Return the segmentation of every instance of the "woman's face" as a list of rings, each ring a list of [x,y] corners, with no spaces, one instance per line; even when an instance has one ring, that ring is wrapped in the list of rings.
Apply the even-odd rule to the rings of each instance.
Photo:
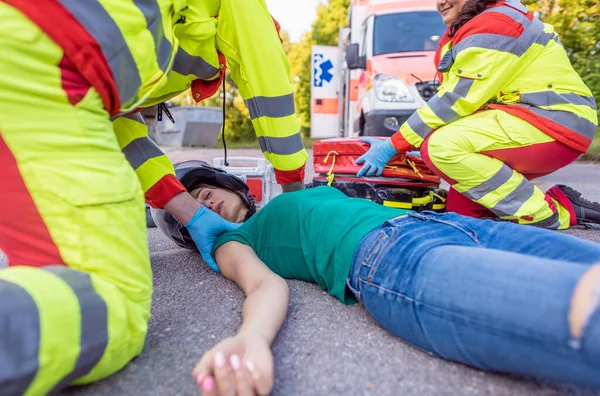
[[[449,25],[454,22],[467,1],[468,0],[437,0],[437,9],[441,16],[444,24]]]
[[[195,200],[219,215],[226,220],[231,222],[240,223],[244,221],[248,209],[239,195],[229,190],[208,185],[201,185],[200,187],[194,189],[190,193]]]

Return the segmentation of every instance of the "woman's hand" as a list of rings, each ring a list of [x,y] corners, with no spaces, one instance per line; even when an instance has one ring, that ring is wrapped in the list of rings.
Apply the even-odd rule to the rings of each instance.
[[[268,395],[273,386],[273,358],[269,343],[261,337],[249,335],[237,335],[237,336],[225,339],[203,355],[193,372],[193,376],[200,387],[203,395],[210,396],[237,396]]]

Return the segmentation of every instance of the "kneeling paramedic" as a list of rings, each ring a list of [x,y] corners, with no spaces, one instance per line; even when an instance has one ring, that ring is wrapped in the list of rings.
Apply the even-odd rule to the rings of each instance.
[[[517,0],[438,0],[437,7],[449,28],[440,40],[435,59],[441,84],[439,92],[411,116],[390,139],[381,141],[365,139],[372,144],[370,150],[358,161],[366,163],[358,175],[379,173],[394,154],[420,147],[423,158],[430,168],[451,185],[447,201],[447,210],[474,217],[499,218],[551,229],[563,229],[582,222],[600,223],[600,205],[582,199],[579,193],[568,187],[554,186],[545,193],[529,181],[556,171],[577,159],[590,145],[598,124],[596,102],[591,92],[571,65],[566,52],[552,26],[542,23]]]
[[[9,259],[9,267],[0,271],[0,395],[37,395],[51,393],[72,384],[83,384],[102,379],[118,371],[142,351],[150,315],[152,279],[146,233],[144,199],[153,207],[163,208],[184,224],[209,265],[215,266],[209,254],[217,234],[235,227],[195,201],[176,177],[171,162],[149,138],[138,109],[158,104],[191,87],[196,101],[216,93],[227,66],[247,106],[266,158],[272,163],[284,191],[301,188],[306,155],[294,109],[288,64],[274,22],[263,0],[142,0],[131,1],[63,0],[0,0],[0,169],[0,248]]]

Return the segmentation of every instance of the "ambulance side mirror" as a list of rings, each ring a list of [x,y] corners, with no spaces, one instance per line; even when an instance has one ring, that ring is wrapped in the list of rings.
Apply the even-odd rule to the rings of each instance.
[[[366,69],[366,62],[365,58],[359,55],[359,44],[355,43],[347,45],[346,52],[346,58],[345,56],[346,63],[349,69]]]

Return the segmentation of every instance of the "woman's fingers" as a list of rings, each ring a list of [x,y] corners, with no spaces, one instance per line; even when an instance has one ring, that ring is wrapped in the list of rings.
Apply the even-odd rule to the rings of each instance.
[[[202,378],[212,374],[212,365],[214,358],[214,351],[210,351],[205,353],[197,364],[192,373],[192,374],[199,386]]]
[[[245,364],[247,370],[249,374],[252,379],[252,383],[255,391],[258,395],[268,395],[271,391],[273,383],[271,378],[270,380],[267,376],[262,375],[255,367],[254,363],[251,361],[246,361]]]
[[[216,396],[218,395],[216,387],[214,378],[209,376],[204,378],[203,379],[200,385],[201,395],[204,396]]]
[[[253,396],[256,394],[253,388],[252,381],[250,374],[242,364],[241,360],[239,356],[233,353],[230,358],[230,363],[233,370],[236,381],[236,396]]]
[[[236,390],[235,391],[236,382],[235,377],[233,371],[228,363],[227,363],[225,354],[221,351],[218,351],[214,357],[214,368],[216,387],[219,396],[235,396]]]

